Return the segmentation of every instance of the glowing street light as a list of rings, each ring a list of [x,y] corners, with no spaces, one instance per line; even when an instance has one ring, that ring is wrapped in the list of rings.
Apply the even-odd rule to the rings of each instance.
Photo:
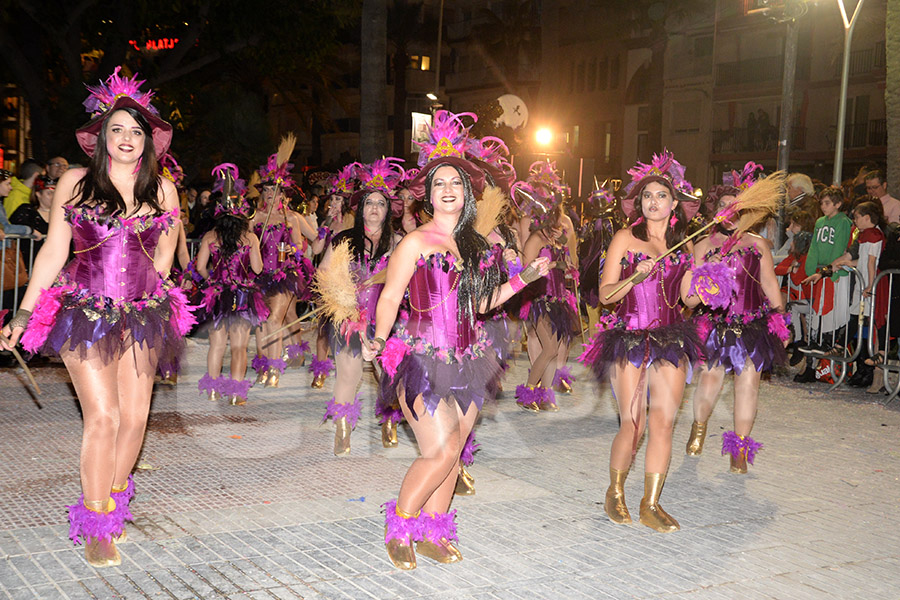
[[[434,93],[432,92],[430,92],[426,94],[426,98],[427,98],[432,101],[437,101],[438,99],[437,95]]]
[[[553,140],[554,135],[552,131],[548,128],[544,127],[537,130],[535,137],[536,142],[541,146],[548,146]]]

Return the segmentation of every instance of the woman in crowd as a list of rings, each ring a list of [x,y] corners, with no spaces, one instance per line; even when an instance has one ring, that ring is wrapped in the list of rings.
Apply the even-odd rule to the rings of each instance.
[[[336,456],[350,454],[350,435],[361,413],[361,399],[355,395],[363,374],[362,344],[373,338],[376,308],[383,284],[363,285],[368,279],[386,268],[392,252],[401,238],[393,232],[391,221],[391,201],[394,186],[404,172],[394,164],[399,159],[382,159],[370,165],[360,166],[358,173],[363,187],[350,201],[356,208],[354,225],[333,238],[320,267],[323,272],[332,266],[333,248],[343,243],[348,243],[351,256],[350,270],[357,282],[357,304],[360,316],[360,322],[345,321],[337,328],[329,324],[331,344],[335,359],[335,381],[332,400],[328,403],[323,421],[331,417],[335,423],[334,452]]]
[[[68,170],[58,182],[51,209],[49,235],[35,263],[33,274],[19,311],[3,332],[14,343],[21,337],[25,350],[59,353],[66,366],[80,403],[84,421],[80,468],[83,493],[77,504],[69,507],[70,535],[75,544],[84,539],[87,562],[98,567],[121,564],[115,540],[124,533],[124,520],[132,518],[127,504],[134,492],[130,474],[143,442],[155,371],[175,371],[185,332],[194,324],[181,290],[166,280],[174,255],[179,204],[174,184],[159,176],[157,159],[169,146],[173,130],[149,103],[153,93],[139,92],[140,81],[119,77],[119,67],[104,84],[89,88],[91,95],[86,105],[94,117],[75,133],[79,143],[90,158],[88,167]],[[67,265],[70,243],[74,241],[74,257]]]
[[[790,336],[781,293],[775,273],[772,255],[767,242],[757,234],[734,230],[741,213],[714,226],[714,232],[695,245],[694,280],[707,271],[721,293],[710,302],[702,293],[699,298],[709,304],[701,309],[696,319],[701,337],[705,344],[704,354],[705,360],[693,398],[694,420],[685,452],[692,457],[702,454],[709,419],[723,386],[726,373],[734,373],[734,391],[733,430],[724,432],[722,453],[731,453],[731,473],[747,473],[747,463],[753,464],[755,455],[761,446],[750,437],[756,415],[761,374],[786,360],[784,347]],[[754,185],[753,172],[763,167],[749,162],[742,174],[733,173],[732,184],[715,186],[708,194],[715,200],[717,213],[731,205]],[[757,183],[756,193],[769,189],[772,179]],[[772,195],[784,194],[782,187]]]
[[[688,244],[671,253],[667,252],[684,239],[688,221],[696,213],[699,203],[690,195],[692,187],[684,178],[684,169],[667,150],[648,165],[640,163],[629,171],[632,181],[626,189],[623,208],[632,225],[616,233],[609,247],[600,282],[600,298],[604,304],[620,303],[615,314],[601,320],[601,329],[580,359],[591,366],[597,378],[602,380],[609,373],[620,416],[620,428],[613,442],[610,457],[610,485],[606,493],[605,512],[614,523],[631,523],[631,517],[624,498],[624,484],[635,455],[638,442],[648,420],[650,429],[645,458],[644,495],[640,504],[640,522],[660,532],[670,532],[680,529],[678,521],[666,513],[659,503],[671,456],[673,426],[691,364],[700,358],[700,342],[692,323],[684,321],[682,303],[689,281],[683,281],[691,263],[691,250]],[[646,404],[649,385],[649,418]]]
[[[213,174],[219,176],[213,190],[220,193],[221,202],[215,206],[213,229],[203,236],[196,259],[196,269],[205,280],[202,307],[209,322],[209,349],[207,361],[207,373],[199,380],[199,390],[207,392],[209,399],[227,398],[232,405],[245,405],[252,381],[244,379],[247,368],[247,351],[251,329],[259,326],[268,317],[268,309],[255,277],[263,269],[258,237],[249,230],[250,207],[245,200],[246,185],[238,176],[237,167],[224,163],[213,170]],[[230,376],[221,375],[226,345],[230,343],[231,349]]]

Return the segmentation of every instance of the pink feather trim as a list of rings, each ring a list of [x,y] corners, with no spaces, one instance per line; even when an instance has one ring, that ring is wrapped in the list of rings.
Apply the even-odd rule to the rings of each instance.
[[[409,348],[403,341],[396,337],[390,337],[387,341],[380,357],[381,364],[388,376],[392,378],[396,375],[397,369],[409,351]]]

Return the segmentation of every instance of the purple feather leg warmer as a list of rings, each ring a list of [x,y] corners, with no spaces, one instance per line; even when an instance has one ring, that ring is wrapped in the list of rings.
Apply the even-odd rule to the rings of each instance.
[[[397,514],[396,509],[396,500],[391,500],[382,505],[385,509],[385,522],[386,526],[385,539],[386,543],[392,540],[398,540],[408,545],[411,540],[417,540],[421,539],[420,526],[420,518],[404,518]]]
[[[336,420],[345,417],[352,428],[355,428],[356,424],[361,413],[362,404],[360,396],[358,394],[353,403],[347,404],[340,404],[336,402],[335,398],[331,399],[326,406],[326,411],[322,421],[324,423],[330,417]]]
[[[474,453],[481,447],[475,440],[474,430],[470,432],[470,433],[462,449],[460,456],[461,462],[466,466],[471,466],[474,461]]]
[[[431,513],[423,512],[420,518],[420,538],[431,542],[437,545],[443,538],[452,541],[458,541],[457,529],[455,521],[456,511],[455,509],[447,513]]]
[[[68,506],[69,519],[70,525],[69,536],[75,545],[80,545],[80,539],[86,541],[97,539],[110,540],[121,535],[124,529],[125,514],[131,515],[126,505],[123,509],[117,505],[115,509],[108,513],[96,512],[87,508],[84,504],[84,496],[82,493],[76,505]]]
[[[757,442],[749,436],[743,437],[737,434],[733,431],[726,431],[722,437],[722,455],[729,454],[736,457],[740,456],[741,451],[745,452],[748,463],[752,465],[757,453],[763,446],[762,444]]]

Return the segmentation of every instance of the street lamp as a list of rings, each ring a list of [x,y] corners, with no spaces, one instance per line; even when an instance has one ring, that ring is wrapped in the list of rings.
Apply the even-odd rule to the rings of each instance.
[[[538,129],[535,135],[535,139],[538,145],[545,147],[549,146],[553,140],[553,132],[548,128],[545,127]]]
[[[848,20],[843,0],[837,0],[843,22],[845,36],[839,109],[837,127],[833,177],[833,185],[840,186],[842,177],[842,167],[846,111],[848,82],[849,78],[850,53],[853,31],[862,5],[865,0],[859,0],[854,10],[852,17]]]

